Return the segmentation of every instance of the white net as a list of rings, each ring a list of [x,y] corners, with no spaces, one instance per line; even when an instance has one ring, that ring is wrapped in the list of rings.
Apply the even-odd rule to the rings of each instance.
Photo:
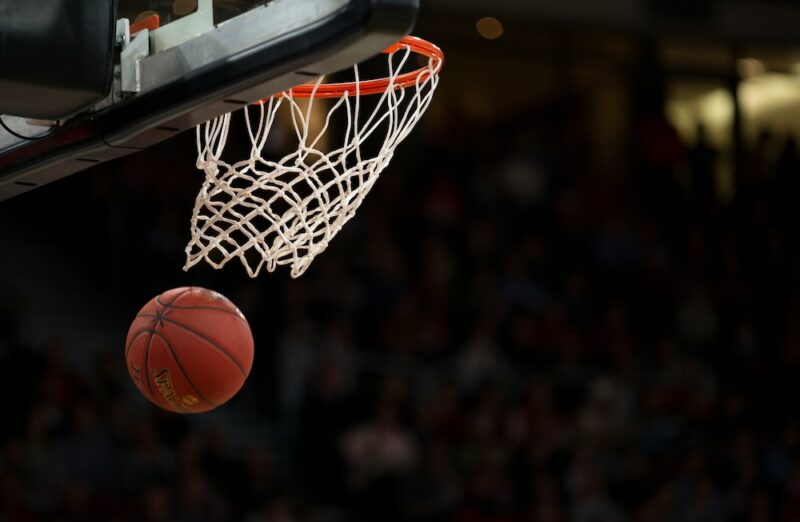
[[[395,149],[411,132],[429,105],[439,80],[440,59],[430,58],[409,88],[403,88],[398,80],[409,58],[416,55],[406,46],[388,54],[389,84],[383,93],[363,98],[365,82],[359,81],[359,68],[355,66],[355,90],[330,101],[331,106],[319,130],[312,130],[312,112],[319,89],[325,88],[320,77],[307,102],[301,105],[289,90],[243,110],[251,144],[250,157],[234,163],[227,163],[221,159],[230,130],[231,114],[223,116],[197,127],[198,156],[197,167],[205,172],[205,180],[196,200],[191,223],[191,239],[186,248],[185,271],[204,259],[216,269],[237,258],[252,278],[265,269],[271,272],[281,265],[291,265],[291,277],[299,277],[353,216],[381,173],[392,159]],[[297,150],[275,161],[264,157],[264,149],[279,111],[288,111],[299,143]],[[338,144],[323,151],[327,141]]]

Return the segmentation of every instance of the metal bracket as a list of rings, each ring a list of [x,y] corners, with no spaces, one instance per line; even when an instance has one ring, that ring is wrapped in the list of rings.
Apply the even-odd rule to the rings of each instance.
[[[137,32],[133,39],[122,51],[120,61],[120,71],[121,91],[123,94],[130,93],[137,93],[141,91],[141,64],[140,60],[150,55],[150,43],[149,30],[145,29]]]
[[[195,38],[214,29],[213,6],[213,0],[199,0],[197,10],[193,13],[185,16],[151,32],[153,53],[158,53],[187,41]]]
[[[130,43],[130,21],[126,18],[122,18],[117,21],[116,26],[116,43],[124,50]]]

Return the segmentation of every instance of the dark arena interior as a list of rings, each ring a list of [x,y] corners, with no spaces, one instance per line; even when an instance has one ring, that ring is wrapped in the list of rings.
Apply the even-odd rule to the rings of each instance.
[[[284,267],[251,279],[238,264],[217,271],[204,264],[182,271],[192,206],[204,176],[195,167],[195,134],[189,131],[137,154],[114,160],[0,203],[0,387],[4,412],[0,424],[0,521],[217,522],[635,522],[800,521],[800,322],[800,6],[791,0],[560,0],[423,0],[414,34],[436,42],[447,54],[439,90],[416,130],[403,143],[356,215],[302,277],[293,280]],[[229,297],[248,318],[256,344],[253,371],[241,392],[223,407],[202,415],[175,415],[152,406],[132,385],[122,355],[129,324],[145,302],[171,287],[210,287]],[[248,149],[241,126],[230,138],[232,148]]]

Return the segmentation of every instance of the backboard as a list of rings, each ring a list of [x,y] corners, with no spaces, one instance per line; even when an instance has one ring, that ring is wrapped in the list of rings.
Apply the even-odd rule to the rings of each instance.
[[[341,70],[377,54],[410,32],[418,10],[418,0],[273,0],[268,2],[249,0],[119,0],[116,30],[117,53],[113,87],[108,96],[86,111],[59,122],[36,121],[10,115],[1,117],[11,132],[0,128],[0,201],[100,163],[137,152],[256,100],[323,75]]]

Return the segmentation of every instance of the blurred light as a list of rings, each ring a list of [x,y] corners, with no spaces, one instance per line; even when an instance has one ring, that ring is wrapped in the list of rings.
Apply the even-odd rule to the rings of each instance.
[[[725,89],[720,88],[714,90],[705,96],[700,100],[697,108],[697,112],[701,120],[707,122],[708,125],[716,127],[723,127],[729,125],[733,118],[734,110],[733,100],[729,91]]]
[[[738,88],[739,101],[744,118],[744,133],[749,136],[754,136],[763,128],[768,127],[775,132],[800,135],[800,80],[797,76],[767,72],[759,76],[743,81]],[[667,105],[667,114],[670,120],[688,141],[693,141],[697,123],[702,122],[705,126],[712,144],[718,147],[730,147],[734,114],[734,101],[728,89],[718,87],[696,94],[672,97]]]
[[[502,23],[497,19],[493,17],[483,17],[476,24],[477,31],[483,38],[491,40],[497,39],[503,35],[504,29]]]
[[[737,61],[737,68],[740,76],[744,78],[751,78],[762,75],[766,72],[766,66],[762,61],[752,58],[744,58]]]
[[[755,81],[751,81],[741,84],[740,97],[743,111],[752,119],[757,120],[778,122],[785,120],[796,123],[797,114],[800,110],[800,85],[795,77],[783,74],[767,74]]]

